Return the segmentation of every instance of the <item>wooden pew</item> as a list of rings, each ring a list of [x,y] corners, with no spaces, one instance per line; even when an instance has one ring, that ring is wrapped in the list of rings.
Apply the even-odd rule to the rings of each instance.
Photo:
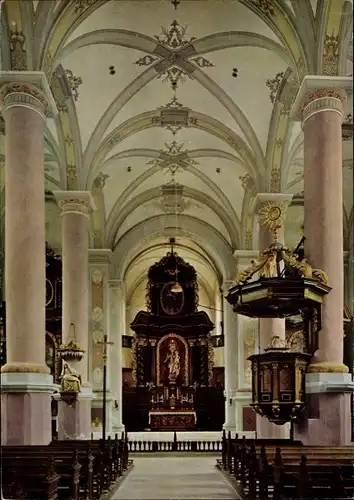
[[[78,459],[78,455],[75,450],[68,453],[61,453],[57,454],[51,453],[48,446],[4,446],[2,449],[2,459],[3,483],[8,484],[11,480],[6,478],[6,470],[12,469],[16,472],[17,480],[21,489],[25,491],[28,496],[32,489],[32,480],[37,475],[37,464],[46,464],[49,460],[57,475],[55,498],[61,499],[70,498],[73,500],[80,500],[79,493],[79,483],[81,466]]]
[[[55,468],[56,486],[50,493],[46,493],[43,498],[53,500],[69,499],[74,500],[98,500],[104,491],[108,491],[111,485],[129,466],[127,437],[125,434],[123,442],[116,436],[114,440],[109,439],[104,443],[100,441],[77,441],[73,440],[63,441],[54,441],[48,446],[2,446],[3,483],[13,490],[14,488],[12,477],[15,470],[17,477],[22,477],[22,470],[27,468],[30,472],[29,476],[33,478],[36,474],[35,467],[42,478],[44,465],[50,460]],[[11,493],[10,498],[20,498],[26,494],[27,490],[31,490],[30,479],[24,474],[24,480],[18,484],[17,492]],[[52,484],[55,480],[48,476]],[[38,500],[42,499],[39,492]]]
[[[228,440],[226,451],[218,465],[226,470],[236,478],[241,492],[245,498],[277,499],[284,498],[345,498],[346,492],[351,498],[354,494],[354,476],[353,472],[354,456],[354,446],[320,447],[299,446],[293,443],[281,447],[275,447],[273,443],[266,447],[264,441],[260,447],[258,440],[250,444],[245,440]]]
[[[4,498],[20,500],[58,500],[57,490],[60,477],[56,471],[53,457],[39,457],[35,459],[28,460],[27,457],[17,457],[14,461],[2,454],[2,485]]]

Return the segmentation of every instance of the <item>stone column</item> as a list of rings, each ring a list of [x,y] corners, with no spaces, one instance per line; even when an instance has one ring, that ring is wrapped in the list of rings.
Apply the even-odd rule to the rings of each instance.
[[[259,250],[262,251],[271,245],[273,238],[271,227],[273,225],[272,216],[272,210],[278,210],[279,218],[273,222],[279,227],[277,233],[279,242],[284,244],[284,222],[286,210],[292,199],[293,194],[267,193],[258,193],[256,201],[256,212],[259,218]],[[260,336],[259,348],[262,353],[269,345],[273,336],[278,336],[282,340],[286,341],[285,323],[285,319],[279,318],[260,318],[259,322]],[[281,426],[272,423],[267,419],[257,414],[257,438],[263,439],[272,438],[289,438],[290,432],[290,424],[285,424]]]
[[[324,298],[321,315],[322,319],[322,327],[319,333],[319,347],[312,360],[306,378],[306,393],[309,394],[310,418],[304,423],[296,426],[296,437],[303,440],[304,444],[329,445],[349,444],[351,436],[350,399],[348,391],[353,389],[348,369],[343,363],[343,313],[344,291],[343,268],[343,204],[342,181],[342,138],[341,127],[347,92],[352,86],[352,78],[345,77],[306,76],[300,88],[293,107],[293,118],[302,121],[304,136],[304,218],[305,250],[306,257],[312,266],[326,271],[332,291]]]
[[[108,285],[109,275],[109,269],[112,253],[110,249],[89,249],[90,289],[90,331],[89,340],[90,348],[90,380],[93,391],[93,398],[91,408],[91,418],[94,431],[98,432],[98,438],[101,437],[103,418],[103,372],[104,362],[103,358],[104,348],[104,335],[107,334],[108,342],[112,341],[109,330],[109,289]],[[107,345],[107,374],[106,397],[106,434],[109,435],[112,429],[112,415],[113,401],[111,389],[111,380],[109,371],[112,355],[112,350],[115,346]]]
[[[56,107],[44,74],[40,72],[0,72],[0,105],[6,128],[5,143],[5,287],[6,313],[7,361],[1,370],[1,445],[47,445],[51,440],[51,394],[54,390],[52,377],[45,363],[45,233],[44,216],[45,212],[44,199],[44,125],[47,113],[56,113]]]
[[[111,381],[112,394],[118,405],[113,415],[113,431],[118,433],[124,430],[122,415],[123,404],[122,391],[122,385],[123,381],[122,372],[122,336],[125,332],[125,292],[124,281],[117,279],[111,279],[109,282],[109,332],[110,340],[115,343],[111,348],[111,356],[109,366],[109,370]]]
[[[78,400],[72,408],[60,399],[58,407],[58,433],[59,439],[89,439],[91,434],[91,408],[92,390],[88,380],[88,350],[89,346],[88,337],[89,301],[88,233],[89,225],[89,212],[94,209],[91,193],[86,191],[55,191],[54,194],[61,210],[62,222],[63,297],[62,302],[62,334],[63,344],[67,342],[69,336],[70,324],[75,326],[76,340],[85,353],[81,361],[72,364],[74,368],[81,374],[82,385]]]
[[[254,353],[255,349],[258,344],[258,320],[235,314],[238,326],[238,332],[239,346],[237,356],[235,354],[235,359],[237,359],[238,381],[238,387],[235,396],[236,426],[236,432],[241,436],[254,437],[255,432],[248,429],[246,422],[250,418],[256,420],[256,414],[250,406],[252,400],[251,377],[251,364],[247,359],[250,355]],[[234,255],[236,263],[237,274],[247,268],[251,263],[251,259],[257,259],[259,255],[259,251],[249,250],[235,250]]]
[[[234,313],[232,308],[225,298],[227,295],[228,291],[234,284],[232,280],[224,282],[222,287],[224,296],[223,305],[223,319],[224,341],[225,376],[225,417],[224,430],[235,432],[236,430],[236,409],[234,400],[238,386],[238,376],[237,355],[239,346],[238,339],[237,317]]]

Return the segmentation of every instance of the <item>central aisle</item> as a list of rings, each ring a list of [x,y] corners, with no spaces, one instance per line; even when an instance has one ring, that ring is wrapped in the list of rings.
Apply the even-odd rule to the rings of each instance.
[[[134,467],[113,497],[114,500],[231,500],[240,498],[225,478],[215,467],[216,457],[195,456],[173,457],[167,455],[162,457],[132,457],[134,461]]]

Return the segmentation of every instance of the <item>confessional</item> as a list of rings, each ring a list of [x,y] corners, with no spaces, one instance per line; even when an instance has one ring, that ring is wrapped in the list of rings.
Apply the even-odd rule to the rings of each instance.
[[[138,312],[130,326],[135,333],[132,347],[133,365],[134,395],[138,400],[139,411],[144,415],[138,427],[159,430],[188,430],[216,425],[214,412],[219,411],[222,415],[224,405],[221,390],[212,387],[212,356],[213,350],[210,337],[210,333],[214,326],[206,313],[198,310],[198,294],[197,275],[193,266],[185,262],[174,250],[172,239],[171,250],[163,258],[149,269],[146,299],[148,310]],[[124,409],[125,425],[129,427],[132,420]],[[217,403],[213,411],[208,406],[208,401]],[[128,395],[126,390],[125,401]]]

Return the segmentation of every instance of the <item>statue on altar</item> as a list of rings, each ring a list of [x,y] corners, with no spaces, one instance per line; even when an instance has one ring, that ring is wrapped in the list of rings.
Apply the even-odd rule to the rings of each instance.
[[[178,376],[180,372],[180,356],[176,341],[172,339],[169,343],[169,351],[166,356],[165,360],[165,364],[168,364],[168,371],[169,373],[168,377],[170,382],[175,383]]]
[[[61,386],[61,392],[80,392],[81,388],[81,375],[73,368],[71,368],[67,362],[63,360],[62,366],[62,370],[60,378]]]

